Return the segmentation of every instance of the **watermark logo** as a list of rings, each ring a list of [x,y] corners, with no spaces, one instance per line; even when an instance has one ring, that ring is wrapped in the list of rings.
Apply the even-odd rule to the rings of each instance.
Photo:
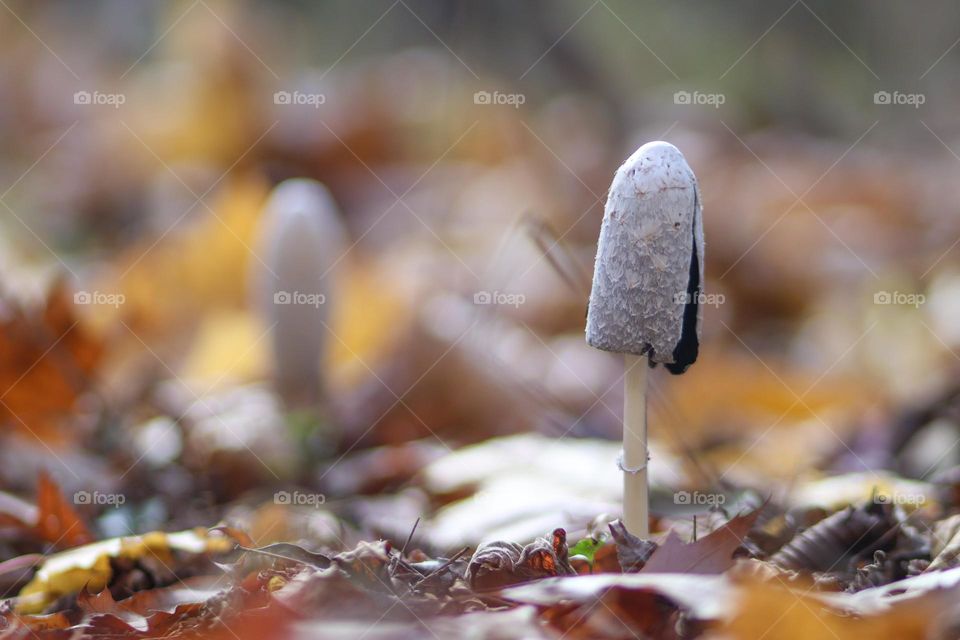
[[[281,305],[299,305],[312,306],[317,308],[325,303],[325,295],[318,293],[305,293],[297,291],[291,292],[283,291],[279,291],[274,293],[274,304]]]
[[[877,91],[874,95],[873,100],[875,105],[904,105],[918,108],[926,102],[926,96],[922,93],[908,93],[897,91]]]
[[[879,291],[874,293],[873,301],[877,305],[901,305],[912,306],[917,308],[925,303],[926,299],[925,294],[913,293],[905,293],[897,291]]]
[[[101,106],[102,105],[111,106],[117,109],[125,103],[126,99],[125,95],[120,93],[104,93],[97,91],[91,92],[82,90],[74,93],[73,98],[74,104],[79,105]]]
[[[497,91],[490,92],[488,91],[476,91],[473,97],[474,104],[481,105],[506,105],[518,108],[526,102],[525,94],[519,93],[504,93]]]
[[[726,102],[726,96],[722,93],[705,93],[697,91],[692,92],[681,90],[674,93],[673,98],[674,104],[679,105],[702,105],[711,106],[717,109]]]
[[[274,105],[306,105],[311,106],[317,109],[326,102],[326,98],[325,94],[315,93],[305,93],[298,91],[288,92],[290,91],[278,91],[273,94]]]
[[[908,493],[894,492],[890,494],[880,493],[874,494],[873,501],[876,504],[882,504],[901,505],[918,507],[922,505],[926,502],[926,495],[919,493]]]
[[[289,506],[309,506],[318,508],[326,502],[325,494],[296,491],[291,492],[287,491],[277,491],[273,497],[274,504]]]
[[[74,493],[73,500],[74,504],[79,505],[111,506],[117,508],[126,502],[126,498],[124,494],[118,493],[102,493],[98,491],[89,492],[80,490]]]
[[[699,291],[692,295],[687,291],[674,294],[674,303],[682,305],[690,304],[695,301],[699,306],[711,306],[718,307],[725,303],[725,294],[709,294]]]
[[[697,491],[690,492],[688,491],[679,491],[674,493],[673,499],[675,504],[680,505],[715,506],[719,506],[724,504],[726,500],[726,496],[720,493],[705,493]]]
[[[91,292],[85,291],[79,291],[74,294],[74,303],[78,305],[100,305],[111,306],[117,308],[125,303],[125,295],[117,293],[107,293],[96,291]]]
[[[525,303],[525,295],[517,293],[507,293],[496,291],[491,292],[487,291],[479,291],[473,295],[474,304],[481,305],[508,305],[516,308]]]

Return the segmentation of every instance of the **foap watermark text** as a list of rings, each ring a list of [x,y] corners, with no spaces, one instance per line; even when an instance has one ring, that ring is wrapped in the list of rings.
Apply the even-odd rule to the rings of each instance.
[[[317,93],[306,93],[298,91],[288,92],[290,91],[278,91],[273,94],[274,105],[306,105],[318,108],[326,102],[326,98],[325,94]]]
[[[78,305],[98,305],[111,306],[117,308],[125,303],[125,295],[120,293],[109,293],[97,291],[79,291],[74,294],[74,303]]]
[[[674,104],[679,105],[703,105],[718,108],[726,102],[726,96],[722,93],[707,93],[696,91],[692,92],[681,90],[674,93],[673,98]]]
[[[526,102],[526,98],[524,94],[520,93],[505,93],[498,91],[488,92],[490,91],[476,91],[473,98],[474,104],[481,105],[503,105],[512,106],[517,109]]]
[[[896,291],[879,291],[874,293],[874,304],[879,305],[895,305],[912,306],[917,308],[926,302],[926,298],[924,294],[916,293],[907,293]]]
[[[473,295],[474,304],[481,305],[503,305],[512,306],[516,308],[525,303],[525,295],[518,293],[508,293],[497,291],[479,291]]]
[[[674,303],[684,305],[689,304],[695,301],[701,306],[711,306],[718,307],[725,303],[725,294],[710,294],[702,292],[698,292],[694,294],[687,292],[681,292],[674,295]]]
[[[318,493],[312,493],[297,490],[293,491],[277,491],[274,495],[274,504],[289,506],[309,506],[318,508],[325,503],[326,499],[324,494]]]
[[[127,501],[125,495],[121,493],[104,493],[97,491],[90,492],[81,490],[74,493],[73,500],[74,504],[80,505],[111,506],[117,509]]]
[[[922,93],[908,93],[894,90],[896,91],[879,91],[875,92],[873,100],[875,105],[897,105],[910,106],[914,108],[918,108],[926,102],[926,96]]]
[[[674,493],[674,503],[678,505],[718,506],[723,505],[726,500],[726,496],[721,493],[706,493],[698,491],[688,492],[690,491],[678,491]]]
[[[126,96],[121,93],[105,93],[97,91],[90,92],[90,91],[81,90],[74,93],[73,98],[74,104],[79,105],[102,106],[111,106],[117,109],[126,102]]]
[[[291,292],[285,291],[279,291],[274,294],[274,304],[281,305],[301,305],[319,307],[325,303],[325,295],[320,293],[307,293],[296,291]]]

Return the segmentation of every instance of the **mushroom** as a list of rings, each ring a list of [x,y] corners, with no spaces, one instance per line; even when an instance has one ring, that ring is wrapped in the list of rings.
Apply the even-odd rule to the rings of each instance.
[[[285,181],[275,187],[267,202],[259,233],[261,262],[256,263],[255,292],[258,305],[270,328],[273,357],[273,376],[276,389],[290,409],[317,408],[322,403],[324,384],[321,365],[325,357],[330,304],[334,294],[334,268],[344,253],[346,235],[336,203],[324,185],[311,179],[297,178]]]
[[[628,530],[641,537],[649,537],[647,471],[648,462],[646,412],[647,369],[661,362],[671,374],[681,374],[697,359],[702,315],[701,300],[704,275],[702,209],[696,178],[680,151],[669,143],[658,141],[643,145],[617,170],[608,194],[599,240],[586,324],[586,340],[592,347],[625,354],[623,448],[619,465],[624,474],[624,523]]]

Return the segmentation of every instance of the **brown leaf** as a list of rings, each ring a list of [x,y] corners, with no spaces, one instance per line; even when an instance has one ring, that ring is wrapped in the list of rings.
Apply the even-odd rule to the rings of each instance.
[[[936,523],[933,528],[932,535],[931,555],[933,559],[925,571],[938,571],[953,568],[960,564],[960,525],[960,514],[956,514]]]
[[[94,538],[75,510],[66,500],[62,494],[59,487],[44,471],[39,474],[37,502],[38,510],[36,529],[36,533],[44,541],[52,544],[58,548],[64,549],[78,546],[92,542]]]
[[[219,577],[200,577],[186,579],[173,586],[162,588],[156,588],[139,592],[128,598],[116,602],[109,588],[102,589],[99,593],[91,594],[84,590],[78,594],[77,604],[81,612],[86,615],[86,625],[103,632],[106,628],[122,629],[126,625],[130,630],[144,632],[158,627],[157,623],[168,620],[167,616],[159,615],[177,613],[181,615],[196,614],[202,605],[221,592],[223,588],[222,581]]]
[[[666,538],[652,554],[639,573],[675,573],[720,574],[731,568],[735,562],[733,554],[741,545],[760,513],[758,509],[746,514],[737,516],[708,535],[692,543],[684,543],[675,532],[670,531]]]
[[[651,540],[644,540],[630,533],[621,521],[617,520],[608,524],[615,544],[616,554],[619,566],[624,573],[634,573],[639,571],[657,548],[657,544]]]
[[[26,308],[7,298],[1,301],[6,311],[0,319],[0,418],[15,430],[47,442],[59,443],[69,439],[62,423],[68,418],[78,396],[86,387],[101,358],[103,348],[80,324],[74,313],[72,294],[62,282],[56,282],[50,289],[42,309]]]
[[[28,633],[15,636],[4,634],[4,638],[10,637],[37,638],[39,633],[43,639],[58,637],[68,638],[68,635],[53,635],[49,632],[66,630],[71,624],[66,614],[61,612],[44,615],[32,615],[22,616],[11,613],[5,616],[6,621],[10,623],[12,630],[27,629]]]
[[[858,557],[872,554],[876,549],[887,550],[896,542],[895,530],[898,526],[889,507],[880,503],[855,508],[850,507],[834,513],[798,535],[770,558],[772,562],[785,569],[809,571],[847,571],[849,563]]]
[[[478,591],[492,590],[540,578],[564,575],[576,575],[569,563],[566,541],[566,532],[562,529],[555,529],[550,540],[542,537],[523,547],[517,543],[498,541],[485,544],[478,547],[468,565],[465,577],[472,588]]]
[[[225,558],[220,562],[233,563],[237,575],[244,575],[252,571],[275,566],[278,562],[288,564],[313,566],[322,569],[329,567],[332,562],[331,557],[321,554],[312,552],[298,545],[291,543],[275,543],[261,547],[253,547],[239,546],[231,552],[229,557]]]
[[[733,586],[725,576],[708,576],[681,574],[606,574],[541,580],[505,589],[499,595],[512,602],[533,605],[544,611],[544,617],[554,626],[576,637],[640,637],[675,638],[674,624],[678,610],[682,610],[687,620],[710,621],[719,620],[732,608],[736,594]]]
[[[878,640],[900,640],[945,637],[933,634],[934,622],[954,595],[944,591],[930,592],[928,596],[898,602],[887,594],[888,605],[885,610],[874,614],[853,616],[843,607],[825,606],[823,601],[808,590],[787,589],[777,584],[766,582],[744,586],[737,610],[723,629],[723,636],[736,640],[754,640],[761,637],[767,640],[800,640],[808,638],[832,638],[836,640],[858,640],[863,637]],[[839,601],[856,601],[848,594],[837,594]]]
[[[332,558],[334,563],[351,577],[359,578],[368,585],[376,589],[387,589],[389,584],[389,569],[391,545],[383,540],[374,542],[360,542],[353,550],[338,554]]]

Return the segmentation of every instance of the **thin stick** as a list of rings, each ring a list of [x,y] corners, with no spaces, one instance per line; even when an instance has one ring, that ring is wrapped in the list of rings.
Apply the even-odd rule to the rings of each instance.
[[[399,552],[397,557],[398,561],[393,564],[390,571],[390,577],[393,577],[395,572],[396,567],[403,558],[408,545],[409,545],[422,518],[418,517],[415,522],[407,538]]]
[[[416,582],[412,588],[416,588],[428,580],[439,574],[441,572],[449,567],[468,551],[469,551],[469,547],[465,547],[446,561],[436,569]]]
[[[647,465],[649,457],[647,443],[646,398],[648,361],[647,357],[628,354],[625,357],[625,372],[623,450],[620,464],[624,474],[624,524],[628,531],[644,539],[649,538],[649,506]]]

